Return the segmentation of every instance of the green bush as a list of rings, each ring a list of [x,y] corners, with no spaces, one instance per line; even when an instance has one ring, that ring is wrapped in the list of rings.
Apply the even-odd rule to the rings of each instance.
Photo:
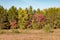
[[[21,32],[17,29],[12,29],[12,32],[15,33],[19,33]]]
[[[33,29],[38,29],[39,27],[39,25],[38,24],[33,21],[35,20],[32,20],[32,24],[31,22],[32,26]]]
[[[51,32],[52,28],[50,24],[46,24],[42,29],[46,32]]]

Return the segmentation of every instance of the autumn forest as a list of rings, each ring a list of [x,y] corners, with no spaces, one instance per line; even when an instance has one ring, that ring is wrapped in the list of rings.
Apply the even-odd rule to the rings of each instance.
[[[56,7],[52,8],[47,8],[42,10],[41,11],[38,7],[37,10],[33,9],[33,7],[31,6],[28,8],[24,8],[26,9],[21,8],[21,7],[17,9],[17,8],[13,6],[8,9],[6,9],[2,6],[0,6],[0,29],[29,29],[27,28],[32,29],[44,29],[48,30],[51,29],[49,30],[54,29],[60,28],[60,8],[54,8]]]

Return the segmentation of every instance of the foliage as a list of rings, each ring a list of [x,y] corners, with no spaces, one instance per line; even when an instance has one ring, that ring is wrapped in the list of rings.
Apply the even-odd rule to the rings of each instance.
[[[21,32],[17,29],[12,29],[12,32],[15,33],[19,33]]]
[[[44,24],[46,20],[45,16],[41,14],[35,13],[32,18],[33,21],[34,19],[34,22],[31,22],[39,27],[37,28],[40,28],[41,29]]]
[[[8,14],[8,20],[10,24],[11,27],[9,28],[17,28],[17,10],[13,5],[8,11],[7,16]]]
[[[38,24],[33,21],[35,20],[32,20],[32,24],[31,22],[32,26],[33,29],[38,29],[39,27],[39,25]]]
[[[60,8],[51,8],[40,10],[39,8],[36,10],[31,7],[33,6],[28,7],[30,8],[24,8],[26,9],[18,8],[17,10],[17,8],[13,6],[7,10],[6,8],[5,10],[3,6],[0,6],[0,29],[10,29],[8,28],[13,29],[17,29],[15,28],[24,29],[30,28],[35,29],[42,29],[43,26],[45,28],[43,29],[49,30],[47,29],[51,30],[49,29],[50,27],[55,28],[60,28]]]
[[[24,18],[24,14],[22,8],[19,8],[18,11],[18,25],[20,29],[24,29],[25,28],[24,25],[25,27],[24,23],[25,25],[24,20],[25,22]]]
[[[5,31],[1,30],[0,29],[0,34],[2,34],[7,33]]]
[[[5,9],[1,6],[0,7],[0,29],[5,29],[6,27],[6,30],[9,26],[9,24],[7,16],[7,10]]]
[[[44,31],[47,32],[51,32],[52,28],[50,24],[46,24],[43,28]]]

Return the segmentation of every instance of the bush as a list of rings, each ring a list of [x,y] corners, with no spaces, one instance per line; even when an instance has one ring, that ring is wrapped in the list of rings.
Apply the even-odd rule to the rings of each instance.
[[[12,29],[12,32],[15,33],[19,33],[21,32],[17,29]]]
[[[3,30],[0,30],[0,34],[2,34],[7,33]]]
[[[46,24],[43,28],[44,31],[47,32],[51,32],[52,30],[52,28],[50,24]]]
[[[34,29],[38,29],[39,27],[39,25],[38,24],[33,21],[35,20],[32,20],[32,28]]]
[[[44,24],[46,20],[45,16],[42,14],[35,13],[32,18],[33,21],[34,19],[34,23],[31,25],[34,25],[40,29],[41,29]]]
[[[9,21],[11,26],[11,27],[9,28],[14,29],[18,28],[16,20],[12,20],[14,21]]]
[[[25,28],[28,29],[26,28],[31,28],[31,20],[27,20],[25,23]]]

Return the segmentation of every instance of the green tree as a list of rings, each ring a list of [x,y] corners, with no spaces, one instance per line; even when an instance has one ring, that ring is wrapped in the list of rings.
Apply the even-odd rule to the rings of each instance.
[[[8,19],[11,26],[11,28],[17,28],[17,8],[13,6],[8,10]]]
[[[38,8],[36,12],[36,13],[40,14],[38,13],[41,13],[41,10]]]
[[[22,17],[24,17],[22,8],[19,8],[18,11],[18,25],[20,29],[23,29],[24,28],[24,24],[23,21],[24,23],[24,18]]]
[[[28,10],[29,12],[28,11],[29,19],[30,21],[32,19],[33,11],[32,6],[30,6]]]
[[[23,8],[19,8],[18,11],[18,17],[19,21],[18,19],[18,24],[20,28],[20,29],[24,29],[25,28],[25,24],[28,19],[28,9],[27,8],[23,10],[21,9]]]
[[[3,28],[8,28],[8,24],[7,26],[8,22],[7,15],[7,10],[5,9],[1,6],[0,7],[0,30],[1,28],[5,29]]]

